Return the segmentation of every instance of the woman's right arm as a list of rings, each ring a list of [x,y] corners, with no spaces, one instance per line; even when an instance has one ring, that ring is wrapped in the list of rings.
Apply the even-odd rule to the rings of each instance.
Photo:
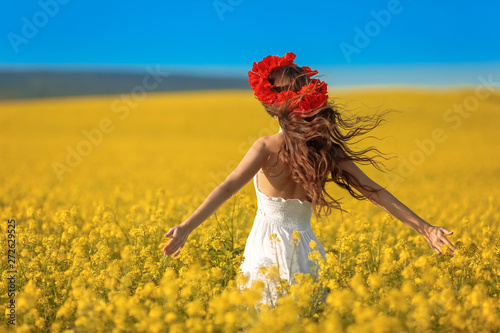
[[[226,201],[241,189],[244,185],[248,183],[263,165],[268,158],[269,152],[266,143],[268,139],[264,136],[256,140],[249,150],[238,165],[224,181],[212,191],[199,207],[184,222],[169,229],[165,237],[172,237],[169,242],[165,245],[163,251],[166,256],[171,255],[175,257],[180,253],[180,249],[184,246],[190,233],[206,220]]]
[[[338,167],[347,172],[355,178],[350,180],[350,184],[355,188],[373,203],[381,208],[388,213],[423,235],[430,246],[436,253],[441,254],[441,246],[445,244],[450,246],[452,251],[451,256],[456,248],[446,239],[445,234],[450,235],[453,233],[442,227],[437,227],[431,225],[418,216],[384,188],[379,185],[371,179],[352,161],[344,161],[339,163]],[[376,192],[372,192],[365,189],[367,186],[376,190]]]

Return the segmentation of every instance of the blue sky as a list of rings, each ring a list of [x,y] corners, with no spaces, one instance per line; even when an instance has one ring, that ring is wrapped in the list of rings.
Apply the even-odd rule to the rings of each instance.
[[[412,83],[419,84],[449,84],[474,83],[478,75],[489,75],[500,78],[500,1],[445,0],[441,1],[415,0],[363,1],[359,0],[301,1],[219,0],[186,1],[152,0],[130,2],[113,0],[103,1],[50,0],[30,1],[5,0],[0,5],[0,64],[2,68],[37,67],[66,68],[142,68],[147,64],[159,64],[173,72],[181,72],[244,77],[254,61],[258,61],[268,54],[283,55],[289,51],[297,55],[296,64],[307,65],[339,80],[336,84]]]

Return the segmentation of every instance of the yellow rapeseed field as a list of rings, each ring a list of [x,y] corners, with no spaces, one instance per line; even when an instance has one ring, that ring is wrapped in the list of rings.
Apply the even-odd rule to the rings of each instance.
[[[177,258],[163,257],[162,248],[168,242],[163,236],[171,227],[182,222],[233,169],[258,137],[278,132],[278,125],[267,115],[250,90],[206,91],[82,97],[0,102],[2,274],[0,282],[0,298],[5,312],[0,329],[18,332],[370,332],[498,332],[500,328],[500,214],[498,206],[500,195],[500,91],[489,86],[459,90],[429,89],[400,90],[330,91],[331,98],[362,114],[392,108],[403,112],[389,114],[387,123],[372,133],[382,140],[368,139],[357,145],[361,148],[371,144],[396,157],[385,163],[392,171],[384,174],[367,165],[360,168],[432,225],[443,226],[455,233],[447,237],[457,248],[454,258],[436,255],[421,235],[367,201],[358,201],[333,184],[330,191],[350,214],[333,213],[327,220],[312,219],[312,227],[328,254],[325,263],[319,254],[311,257],[321,266],[319,279],[328,287],[326,301],[321,304],[316,296],[324,292],[307,276],[298,276],[299,285],[282,284],[283,294],[276,307],[255,307],[263,283],[240,293],[236,285],[245,242],[255,216],[257,199],[251,182],[221,207],[217,213],[195,230]]]

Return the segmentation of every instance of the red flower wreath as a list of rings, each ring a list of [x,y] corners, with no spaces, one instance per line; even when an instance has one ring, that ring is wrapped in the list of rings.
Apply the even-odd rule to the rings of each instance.
[[[248,72],[249,82],[258,100],[266,104],[280,105],[288,99],[307,92],[312,92],[306,94],[298,104],[291,112],[298,113],[303,116],[308,114],[314,109],[318,107],[322,107],[328,99],[327,90],[327,84],[319,79],[311,79],[310,85],[304,85],[298,92],[288,91],[283,91],[276,93],[270,89],[276,85],[271,85],[268,79],[271,71],[276,68],[287,65],[293,65],[299,67],[293,62],[296,56],[293,52],[289,52],[283,57],[269,55],[264,58],[258,63],[254,62],[252,70]],[[315,76],[319,71],[313,71],[309,66],[303,66],[302,69],[306,71],[309,76]]]

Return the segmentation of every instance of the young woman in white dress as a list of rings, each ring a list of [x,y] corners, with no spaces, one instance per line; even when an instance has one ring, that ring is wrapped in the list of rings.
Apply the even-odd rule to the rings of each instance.
[[[279,276],[293,282],[293,273],[311,273],[311,263],[307,255],[313,250],[309,247],[311,239],[315,242],[321,255],[325,256],[324,248],[311,230],[310,219],[313,212],[318,216],[329,214],[332,208],[341,209],[340,204],[325,191],[326,182],[334,182],[358,199],[366,198],[422,235],[436,253],[441,254],[441,245],[450,245],[451,252],[445,254],[453,256],[454,247],[445,236],[453,233],[442,227],[432,226],[414,213],[384,188],[377,184],[361,171],[355,163],[370,163],[379,169],[378,163],[365,154],[371,151],[379,152],[374,146],[360,152],[353,151],[348,144],[350,140],[368,132],[380,123],[383,115],[358,118],[354,121],[343,119],[338,107],[329,103],[325,81],[309,78],[318,73],[306,66],[300,67],[293,62],[295,55],[289,51],[284,57],[268,56],[254,65],[249,73],[249,81],[256,96],[267,112],[280,123],[280,132],[257,139],[236,168],[220,185],[216,187],[192,215],[180,224],[170,228],[165,236],[171,238],[164,248],[164,255],[176,257],[186,242],[191,232],[206,220],[227,200],[253,179],[258,201],[258,210],[250,233],[247,240],[241,270],[247,278],[244,287],[263,277],[261,267],[278,266]],[[274,295],[268,294],[262,299],[269,303]]]

